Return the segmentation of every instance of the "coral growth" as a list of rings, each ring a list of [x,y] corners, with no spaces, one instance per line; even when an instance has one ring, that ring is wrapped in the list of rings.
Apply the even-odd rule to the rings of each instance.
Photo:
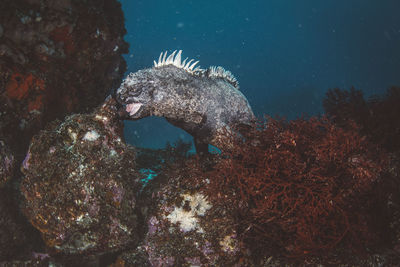
[[[325,118],[305,120],[301,119],[289,122],[269,118],[267,122],[256,125],[249,131],[238,137],[231,136],[235,147],[232,151],[224,153],[209,173],[210,184],[207,186],[208,196],[223,203],[232,210],[236,210],[241,221],[244,240],[250,241],[254,249],[262,247],[263,253],[276,251],[291,256],[323,255],[332,249],[340,247],[360,252],[373,245],[380,235],[373,227],[373,210],[376,197],[372,191],[373,187],[380,181],[381,174],[387,161],[385,154],[367,142],[367,140],[359,135],[355,125],[350,130],[337,127]]]

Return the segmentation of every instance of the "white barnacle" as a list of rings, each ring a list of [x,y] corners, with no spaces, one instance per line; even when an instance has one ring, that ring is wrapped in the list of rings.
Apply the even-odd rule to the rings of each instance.
[[[180,194],[183,198],[182,207],[175,207],[173,211],[166,217],[171,223],[175,224],[179,224],[181,230],[185,232],[195,230],[200,233],[202,233],[205,231],[199,226],[198,216],[204,216],[207,210],[209,210],[212,206],[207,200],[205,196],[199,193],[193,195],[187,194]],[[183,206],[186,202],[188,202],[190,209],[188,210],[184,209]]]
[[[93,141],[97,140],[100,136],[95,130],[92,130],[88,132],[87,131],[83,138],[83,140],[88,141]]]
[[[99,115],[100,114],[96,114],[95,116],[95,120],[100,121],[106,122],[110,119],[108,117]]]
[[[73,143],[75,143],[77,139],[77,133],[75,132],[70,128],[68,128],[68,131],[67,129],[69,135],[71,138]]]
[[[219,243],[223,251],[228,252],[234,252],[237,247],[237,242],[235,238],[234,239],[235,234],[231,234],[233,235],[228,235],[223,238]]]

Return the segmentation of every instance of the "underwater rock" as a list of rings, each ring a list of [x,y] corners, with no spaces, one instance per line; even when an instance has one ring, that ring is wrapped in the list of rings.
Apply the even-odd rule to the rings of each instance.
[[[18,223],[14,215],[15,213],[12,209],[12,199],[9,193],[3,188],[0,191],[0,266],[2,266],[1,261],[8,260],[12,258],[17,258],[26,252],[27,247],[26,246],[27,238],[22,226]]]
[[[56,265],[51,265],[51,264],[48,259],[34,259],[32,260],[28,260],[22,261],[24,260],[18,260],[10,261],[0,262],[0,266],[5,267],[24,266],[58,266]]]
[[[4,186],[12,177],[14,169],[14,157],[6,145],[1,139],[0,141],[0,188]]]
[[[113,0],[88,1],[72,0],[53,1],[43,0],[3,0],[1,2],[0,33],[0,132],[15,155],[23,155],[27,150],[31,137],[43,128],[45,124],[57,118],[62,119],[65,115],[75,112],[87,112],[100,104],[113,88],[117,88],[121,80],[126,67],[122,54],[127,52],[128,44],[122,39],[125,32],[123,15],[120,2]]]
[[[111,267],[132,266],[148,267],[152,267],[152,266],[149,261],[147,253],[142,245],[139,245],[138,247],[132,250],[129,250],[119,255],[117,259],[114,263],[109,266]]]
[[[61,124],[53,123],[33,138],[22,167],[22,171],[24,175],[20,188],[24,197],[24,204],[23,211],[34,227],[40,231],[47,246],[58,252],[73,254],[91,254],[116,251],[130,244],[135,244],[138,238],[137,225],[136,198],[135,193],[139,190],[138,179],[138,174],[135,170],[135,150],[121,141],[122,124],[116,117],[115,99],[108,98],[104,104],[93,113],[86,115],[73,115],[68,117]]]
[[[200,179],[187,175],[188,171],[183,168],[170,168],[168,172],[161,175],[166,175],[167,184],[161,186],[159,191],[153,193],[151,199],[154,204],[147,216],[147,224],[148,230],[140,249],[146,251],[151,266],[238,266],[246,258],[245,251],[237,235],[236,226],[233,215],[225,211],[224,206],[216,205],[208,200],[201,190],[205,183],[208,183],[207,179]]]
[[[178,53],[174,52],[166,58],[167,52],[161,53],[158,62],[154,61],[154,67],[129,74],[125,79],[117,91],[117,100],[125,106],[126,119],[136,120],[149,116],[156,116],[165,117],[171,124],[184,130],[193,136],[197,152],[208,152],[208,143],[221,149],[230,148],[229,140],[225,138],[224,132],[234,125],[249,125],[255,118],[249,103],[246,98],[239,90],[238,82],[232,73],[220,67],[211,67],[207,69],[193,68],[199,61],[192,63],[193,59],[186,63],[187,59],[181,61],[181,49]]]

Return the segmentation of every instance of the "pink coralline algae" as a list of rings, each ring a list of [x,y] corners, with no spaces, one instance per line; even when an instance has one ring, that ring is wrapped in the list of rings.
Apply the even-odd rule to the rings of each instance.
[[[86,115],[75,115],[68,117],[61,123],[54,123],[34,137],[23,165],[22,170],[24,177],[21,183],[21,190],[25,199],[23,211],[34,227],[40,231],[47,246],[58,252],[77,254],[93,254],[118,250],[130,244],[134,244],[138,239],[136,201],[135,193],[138,189],[135,167],[135,150],[121,141],[121,124],[116,115],[115,101],[110,97],[104,104],[93,113]]]

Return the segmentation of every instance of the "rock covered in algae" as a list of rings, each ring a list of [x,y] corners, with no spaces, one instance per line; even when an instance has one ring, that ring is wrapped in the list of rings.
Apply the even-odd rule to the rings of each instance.
[[[122,39],[125,33],[124,18],[120,2],[116,0],[60,0],[56,1],[42,0],[1,0],[0,6],[0,134],[5,140],[17,159],[21,160],[19,154],[23,155],[28,148],[30,139],[50,121],[63,118],[67,114],[91,111],[102,102],[112,88],[118,88],[126,68],[126,64],[121,54],[128,53],[128,43]]]
[[[233,215],[228,213],[223,206],[217,205],[207,198],[201,190],[208,181],[194,176],[192,172],[178,167],[164,174],[168,181],[158,192],[152,194],[152,200],[155,204],[150,210],[147,217],[147,223],[148,231],[140,248],[147,252],[150,266],[240,266],[247,257],[245,250],[238,236],[236,226]]]
[[[121,139],[122,126],[116,116],[115,101],[110,97],[104,104],[93,113],[86,115],[71,115],[58,125],[54,124],[34,137],[22,166],[24,178],[21,184],[21,190],[25,199],[23,211],[33,226],[39,230],[47,246],[59,252],[81,254],[91,254],[114,251],[136,242],[138,238],[137,225],[136,199],[135,194],[138,188],[137,173],[135,169],[135,152],[133,148],[125,144]]]

